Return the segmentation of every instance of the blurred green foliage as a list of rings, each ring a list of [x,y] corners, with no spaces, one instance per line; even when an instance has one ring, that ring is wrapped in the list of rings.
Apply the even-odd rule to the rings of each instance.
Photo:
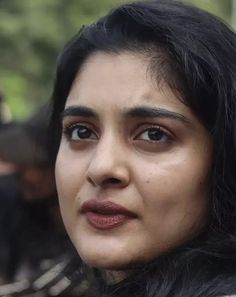
[[[0,0],[0,88],[3,92],[15,119],[25,118],[29,113],[49,98],[52,86],[52,82],[54,74],[56,57],[65,42],[78,31],[82,24],[87,24],[103,14],[112,7],[120,3],[128,2],[124,0],[101,0],[97,1],[91,0]],[[230,18],[230,14],[231,0],[186,0],[186,2],[190,2],[215,13],[229,22]]]
[[[212,13],[218,16],[222,19],[227,23],[230,24],[231,22],[231,15],[232,0],[184,0],[184,2],[190,3],[195,5]]]

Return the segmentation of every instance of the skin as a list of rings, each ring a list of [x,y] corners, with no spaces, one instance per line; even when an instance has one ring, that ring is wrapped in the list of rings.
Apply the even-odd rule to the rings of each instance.
[[[98,51],[87,60],[74,82],[66,102],[63,120],[63,133],[56,163],[56,180],[63,219],[67,230],[82,259],[91,266],[108,269],[127,269],[132,265],[149,261],[180,245],[198,234],[206,222],[208,210],[209,194],[208,184],[211,166],[212,142],[208,132],[189,108],[181,102],[163,82],[159,88],[148,74],[149,61],[144,55],[125,52],[118,54],[106,54]],[[134,213],[136,217],[117,227],[107,230],[100,230],[90,225],[84,214],[80,213],[82,204],[91,199],[102,201],[112,201]],[[76,111],[78,106],[90,108],[97,116],[90,116]],[[84,125],[87,136],[83,139],[78,137],[78,124]],[[145,112],[135,112],[134,107],[146,107]],[[75,112],[70,112],[72,106]],[[154,110],[155,117],[150,110]],[[157,137],[153,137],[152,131]]]

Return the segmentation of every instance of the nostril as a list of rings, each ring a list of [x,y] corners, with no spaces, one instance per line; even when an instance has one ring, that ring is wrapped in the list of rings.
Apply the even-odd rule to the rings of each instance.
[[[107,182],[105,183],[116,184],[120,183],[120,180],[116,178],[109,178],[105,181]]]
[[[121,180],[117,178],[107,178],[100,182],[101,181],[97,181],[91,178],[92,177],[87,177],[88,182],[93,185],[95,186],[98,185],[108,186],[109,185],[116,185],[121,183]]]

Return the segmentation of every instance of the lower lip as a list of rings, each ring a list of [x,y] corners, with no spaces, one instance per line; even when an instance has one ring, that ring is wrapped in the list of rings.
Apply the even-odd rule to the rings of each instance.
[[[89,223],[94,227],[98,229],[106,230],[115,228],[122,225],[131,219],[133,218],[123,214],[101,214],[93,212],[86,212],[85,215]]]

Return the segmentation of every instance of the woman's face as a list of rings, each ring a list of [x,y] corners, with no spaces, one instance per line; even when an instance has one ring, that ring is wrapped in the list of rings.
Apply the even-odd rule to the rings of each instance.
[[[82,259],[91,266],[110,269],[119,269],[154,259],[195,236],[207,221],[209,194],[209,173],[211,165],[212,143],[207,131],[189,108],[178,99],[164,83],[158,88],[151,79],[147,70],[149,63],[141,54],[122,53],[113,55],[98,52],[89,58],[76,78],[67,99],[63,117],[63,133],[56,164],[56,180],[63,219],[68,232]]]

